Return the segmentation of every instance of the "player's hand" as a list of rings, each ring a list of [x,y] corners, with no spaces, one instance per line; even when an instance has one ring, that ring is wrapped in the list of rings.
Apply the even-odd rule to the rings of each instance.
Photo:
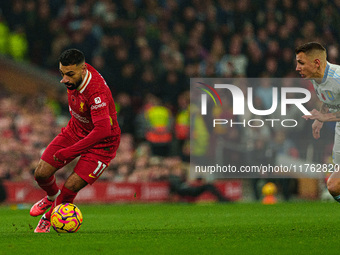
[[[313,136],[315,139],[319,139],[320,137],[320,133],[321,129],[323,126],[323,122],[321,122],[317,120],[316,119],[312,125],[312,130]]]
[[[327,121],[327,116],[319,111],[315,109],[314,109],[309,113],[312,115],[305,115],[301,117],[307,120],[309,119],[314,120],[319,120],[317,121],[322,122]]]
[[[53,155],[53,159],[58,162],[64,163],[65,165],[66,161],[67,160],[61,161],[63,160],[58,159],[56,155]]]

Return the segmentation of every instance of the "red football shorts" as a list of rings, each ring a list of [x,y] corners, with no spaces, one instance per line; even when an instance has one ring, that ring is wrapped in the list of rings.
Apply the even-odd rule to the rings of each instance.
[[[73,171],[78,174],[81,178],[87,182],[87,183],[92,184],[97,180],[107,167],[112,159],[116,156],[116,152],[118,148],[120,139],[118,138],[115,146],[103,149],[91,149],[81,155]],[[68,159],[65,163],[53,160],[53,155],[59,150],[70,146],[77,142],[70,137],[60,132],[53,140],[44,151],[41,157],[41,159],[58,169],[59,169],[71,162],[76,157]]]

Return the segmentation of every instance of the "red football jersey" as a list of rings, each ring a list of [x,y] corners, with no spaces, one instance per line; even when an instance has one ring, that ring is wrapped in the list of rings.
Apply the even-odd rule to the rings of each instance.
[[[80,140],[86,137],[94,128],[94,122],[107,118],[110,119],[111,127],[111,135],[104,139],[100,140],[90,148],[105,148],[117,145],[117,136],[120,136],[121,132],[117,120],[117,114],[113,98],[111,92],[104,79],[93,67],[87,64],[87,71],[83,81],[78,89],[71,90],[67,89],[68,96],[69,110],[72,116],[66,127],[61,131],[66,133],[77,140]]]

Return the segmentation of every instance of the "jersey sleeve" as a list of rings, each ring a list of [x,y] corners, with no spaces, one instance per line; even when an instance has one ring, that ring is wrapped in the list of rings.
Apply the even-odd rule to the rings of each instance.
[[[71,146],[66,148],[64,148],[56,152],[55,157],[62,162],[63,162],[72,157],[77,156],[86,151],[101,140],[107,137],[111,134],[111,127],[110,120],[106,118],[104,118],[97,121],[96,121],[94,129],[83,139],[79,141]]]
[[[93,93],[95,94],[91,95],[88,101],[88,102],[90,106],[92,122],[94,123],[99,120],[107,118],[110,119],[109,104],[108,96],[103,93]]]

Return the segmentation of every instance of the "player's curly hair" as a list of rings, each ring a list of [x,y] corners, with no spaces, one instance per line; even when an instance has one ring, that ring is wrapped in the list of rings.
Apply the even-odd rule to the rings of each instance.
[[[77,49],[69,49],[67,50],[66,50],[62,53],[61,54],[59,58],[59,61],[63,66],[76,65],[80,64],[85,62],[85,58],[84,53]]]
[[[295,50],[295,54],[297,54],[301,52],[308,54],[310,52],[314,50],[318,50],[321,51],[326,52],[326,50],[320,43],[316,42],[310,42],[306,43],[297,47]]]

